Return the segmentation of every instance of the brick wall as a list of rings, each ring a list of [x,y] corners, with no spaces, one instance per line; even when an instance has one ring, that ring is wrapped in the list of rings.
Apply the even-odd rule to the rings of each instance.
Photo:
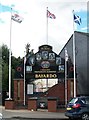
[[[57,97],[60,101],[61,102],[63,103],[65,95],[64,90],[64,83],[61,83],[57,84],[50,88],[47,93],[47,97]]]
[[[59,83],[50,88],[47,92],[45,92],[47,93],[40,96],[51,97],[55,97],[59,98],[60,102],[63,103],[64,103],[65,99],[65,86],[64,82],[60,83]],[[14,79],[14,100],[17,101],[21,103],[23,103],[24,97],[24,80],[22,79]],[[67,93],[68,97],[67,95],[68,102],[72,96],[73,98],[73,81],[74,80],[70,79],[68,80],[67,81]],[[20,93],[19,94],[20,94],[20,98],[18,98],[18,86],[18,82],[20,82],[20,90],[19,88]]]
[[[62,81],[62,83],[57,84],[50,88],[47,92],[46,96],[49,97],[58,97],[61,103],[64,103],[65,99],[65,85]],[[67,79],[67,100],[69,101],[73,96],[74,89],[73,91],[74,88],[73,85],[74,87],[73,79],[69,79],[68,81]]]

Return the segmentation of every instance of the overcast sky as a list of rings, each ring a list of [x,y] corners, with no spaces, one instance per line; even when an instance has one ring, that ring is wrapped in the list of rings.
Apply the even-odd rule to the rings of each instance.
[[[53,51],[57,53],[57,55],[69,39],[73,33],[73,17],[72,10],[74,10],[76,14],[80,16],[82,20],[82,24],[80,26],[76,24],[75,25],[75,29],[76,31],[87,32],[87,27],[88,29],[87,22],[87,0],[78,0],[78,3],[77,0],[68,0],[68,3],[67,0],[1,0],[0,5],[0,42],[1,45],[4,44],[8,46],[9,49],[10,45],[10,29],[11,7],[13,8],[12,12],[14,13],[18,13],[23,19],[22,23],[18,23],[14,21],[12,21],[11,34],[11,48],[13,56],[17,57],[21,56],[22,58],[24,55],[25,47],[28,42],[31,46],[30,50],[31,49],[34,49],[34,53],[38,51],[38,47],[42,45],[47,44],[47,19],[46,15],[47,9],[46,9],[48,6],[48,10],[52,13],[55,14],[56,18],[57,19],[52,19],[48,18],[48,44],[52,46],[53,46]]]

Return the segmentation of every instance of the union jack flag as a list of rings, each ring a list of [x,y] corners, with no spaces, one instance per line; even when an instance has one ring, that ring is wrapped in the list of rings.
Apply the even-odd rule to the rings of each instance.
[[[56,19],[56,16],[49,11],[47,9],[47,17],[52,19]]]

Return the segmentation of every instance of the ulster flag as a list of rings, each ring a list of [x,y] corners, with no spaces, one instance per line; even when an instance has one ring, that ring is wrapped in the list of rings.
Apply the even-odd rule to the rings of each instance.
[[[23,18],[17,14],[13,14],[11,17],[11,19],[19,23],[21,23],[23,20]]]

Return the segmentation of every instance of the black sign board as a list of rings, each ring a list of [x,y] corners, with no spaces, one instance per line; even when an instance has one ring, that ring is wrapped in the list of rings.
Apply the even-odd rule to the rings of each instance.
[[[58,55],[54,52],[52,51],[52,47],[48,45],[43,45],[39,47],[39,51],[36,53],[31,55],[31,54],[29,55],[28,53],[26,64],[26,75],[27,77],[25,78],[30,79],[34,79],[32,78],[37,79],[41,79],[50,78],[48,79],[55,78],[53,79],[58,78],[59,78],[60,75],[60,79],[62,77],[64,77],[64,59],[63,59]]]
[[[52,51],[52,47],[48,45],[43,45],[39,47],[39,51],[38,52],[34,54],[35,53],[28,52],[30,53],[26,55],[25,71],[26,74],[25,74],[27,82],[28,80],[39,79],[52,79],[59,78],[57,79],[64,78],[65,76],[65,60],[58,55],[54,52]],[[15,78],[23,78],[24,76],[24,61],[23,64],[20,65],[16,67],[15,76]],[[70,58],[69,60],[68,58],[67,67],[67,77],[69,78],[73,78],[73,65]]]

